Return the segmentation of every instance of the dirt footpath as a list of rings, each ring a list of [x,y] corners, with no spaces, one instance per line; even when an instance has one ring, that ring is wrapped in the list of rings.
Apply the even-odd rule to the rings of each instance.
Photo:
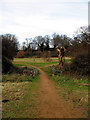
[[[29,65],[25,63],[25,65],[34,67],[38,69],[40,73],[40,95],[38,99],[37,99],[40,103],[38,107],[39,113],[39,115],[37,115],[37,118],[83,118],[82,116],[82,112],[78,111],[78,108],[77,110],[73,108],[72,104],[71,104],[64,100],[57,94],[53,81],[50,80],[45,72],[38,67],[32,66],[34,65]]]
[[[40,103],[40,107],[39,105],[40,113],[40,117],[45,118],[79,118],[81,116],[79,112],[73,109],[72,105],[69,104],[61,98],[60,97],[57,93],[54,86],[53,81],[49,80],[49,79],[45,72],[40,69],[39,68],[40,74],[41,85],[40,90],[40,99],[39,97]]]

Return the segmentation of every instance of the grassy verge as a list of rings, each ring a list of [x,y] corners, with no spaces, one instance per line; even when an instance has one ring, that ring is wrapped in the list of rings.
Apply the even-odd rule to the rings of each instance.
[[[85,115],[86,117],[88,113],[87,114],[88,108],[88,85],[87,87],[88,79],[86,77],[80,78],[75,77],[77,76],[62,75],[57,75],[51,74],[51,69],[50,67],[48,68],[42,68],[49,76],[51,80],[53,80],[57,89],[58,94],[59,94],[67,101],[73,103],[73,106],[78,108],[82,109]]]
[[[24,75],[12,74],[10,75],[6,74],[8,75],[3,75],[2,79],[4,82],[2,84],[2,101],[3,99],[2,105],[3,103],[2,112],[2,117],[5,118],[33,118],[37,117],[39,112],[37,106],[38,103],[37,100],[39,93],[39,76],[37,75],[31,78],[30,76]]]

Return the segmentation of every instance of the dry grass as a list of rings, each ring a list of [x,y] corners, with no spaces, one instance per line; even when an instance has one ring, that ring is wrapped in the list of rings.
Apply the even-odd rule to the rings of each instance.
[[[2,99],[3,101],[8,100],[8,102],[3,102],[2,113],[2,117],[5,118],[31,118],[35,117],[38,113],[36,105],[37,104],[35,98],[36,100],[36,96],[38,96],[38,82],[36,81],[32,82],[25,82],[13,83],[9,82],[5,83],[2,83]]]

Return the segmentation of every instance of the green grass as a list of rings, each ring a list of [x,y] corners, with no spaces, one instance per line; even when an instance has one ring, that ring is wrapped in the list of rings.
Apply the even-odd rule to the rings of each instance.
[[[28,66],[23,64],[14,63],[14,65],[18,67],[19,66]]]
[[[63,59],[64,62],[66,63],[70,63],[71,61],[71,59]],[[64,61],[64,60],[65,60],[66,61]]]
[[[35,79],[39,76],[37,75],[33,77],[29,76],[28,76],[24,74],[25,75],[15,74],[6,74],[2,76],[2,82],[27,82],[25,81],[31,82],[35,80],[33,79]]]
[[[5,118],[32,118],[38,116],[38,112],[39,112],[37,107],[38,101],[37,103],[37,98],[39,94],[39,77],[37,76],[33,78],[32,82],[26,80],[26,77],[23,77],[23,82],[16,82],[10,83],[12,82],[6,82],[2,83],[2,100],[9,100],[9,101],[5,103],[3,101],[2,113],[2,117]],[[7,77],[10,79],[12,79],[12,76],[13,75]],[[17,78],[14,78],[13,76],[13,79],[17,79]],[[17,76],[18,78],[18,74]],[[15,76],[16,77],[16,74]]]
[[[70,86],[69,90],[71,87],[71,89],[76,90],[77,87],[77,90],[88,90],[88,87],[87,86],[83,86],[83,84],[87,84],[88,83],[88,79],[85,77],[78,79],[74,76],[64,75],[58,76],[60,75],[51,76],[50,69],[51,68],[41,68],[46,72],[47,72],[50,77],[50,78],[59,83],[60,83],[61,86],[65,86],[65,88],[67,84],[68,88]]]
[[[15,58],[13,62],[14,65],[17,66],[26,66],[25,63],[31,65],[33,65],[37,67],[40,67],[48,65],[57,65],[58,63],[58,57],[56,58],[51,58],[51,61],[49,62],[45,62],[43,58],[35,58],[35,62],[33,63],[32,59],[33,60],[32,58]],[[71,58],[65,58],[65,63],[70,63],[71,62]],[[63,60],[64,60],[64,59],[63,58]]]
[[[75,108],[76,106],[80,107],[85,110],[85,114],[87,117],[88,102],[88,86],[84,85],[87,84],[88,84],[88,78],[84,77],[80,78],[75,77],[77,76],[62,75],[52,75],[51,70],[51,68],[49,67],[47,68],[42,68],[48,75],[50,78],[50,79],[54,81],[58,94],[60,94],[65,100],[70,101],[71,101]]]
[[[20,65],[17,61],[17,63],[15,62],[14,64],[14,62],[12,63],[16,66],[28,66],[24,64],[33,65],[37,67],[41,67],[47,65],[59,64],[57,63],[59,62],[52,62],[40,63],[34,63],[30,62],[32,63],[28,62],[22,62],[21,60]]]

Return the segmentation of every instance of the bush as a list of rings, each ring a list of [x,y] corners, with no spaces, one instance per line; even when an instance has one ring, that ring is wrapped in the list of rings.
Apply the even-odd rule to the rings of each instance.
[[[21,50],[18,52],[17,53],[16,57],[19,58],[24,58],[25,56],[25,52],[22,50]]]
[[[61,71],[63,72],[61,72],[62,74],[75,75],[85,76],[89,75],[90,72],[88,68],[88,54],[82,54],[80,55],[79,55],[73,59],[72,58],[72,62],[70,63],[65,63],[64,66],[63,66]],[[59,66],[52,66],[51,69],[51,74],[60,75],[59,68]]]
[[[33,78],[35,78],[35,75],[36,77],[39,73],[39,71],[35,68],[21,67],[15,67],[12,69],[12,73],[10,68],[9,74],[4,74],[2,77],[2,82],[9,82],[7,81],[12,82],[20,82],[27,81],[32,82]],[[10,74],[11,73],[13,74]]]
[[[10,60],[6,57],[2,56],[2,73],[5,74],[10,73],[8,74],[13,73],[20,73],[21,74],[22,73],[22,69],[19,68],[14,66]]]
[[[8,74],[13,73],[20,73],[21,74],[22,73],[22,69],[19,68],[13,65],[11,61],[6,57],[2,56],[2,73],[5,74],[10,73]]]
[[[76,56],[72,61],[72,63],[70,65],[70,70],[72,73],[76,73],[82,75],[89,75],[88,62],[88,54],[83,54]]]
[[[15,57],[18,50],[18,43],[17,39],[15,35],[7,34],[3,34],[5,35],[1,35],[2,43],[2,73],[6,74],[7,73],[11,70],[9,69],[13,69],[13,66],[11,62],[10,61],[11,59],[12,61],[14,57]]]
[[[13,68],[13,66],[9,59],[3,56],[2,57],[2,73],[6,74],[6,73],[10,71],[11,68]]]

